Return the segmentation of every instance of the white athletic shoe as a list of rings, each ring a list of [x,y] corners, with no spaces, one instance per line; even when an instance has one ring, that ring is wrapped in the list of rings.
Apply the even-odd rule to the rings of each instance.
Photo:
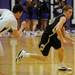
[[[16,61],[22,59],[24,57],[26,57],[30,55],[30,53],[28,53],[24,50],[21,50],[18,54],[16,58]]]
[[[68,67],[63,65],[64,66],[60,66],[58,69],[58,70],[63,71],[73,71],[71,70],[73,69]]]
[[[25,35],[29,37],[30,35],[30,31],[27,31],[26,30]]]

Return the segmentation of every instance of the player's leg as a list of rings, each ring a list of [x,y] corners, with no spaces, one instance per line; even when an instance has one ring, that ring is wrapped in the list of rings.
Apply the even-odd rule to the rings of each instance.
[[[42,51],[41,49],[41,51],[43,55],[44,56],[48,56],[50,48],[51,48],[51,45],[50,40],[45,46],[43,49]]]
[[[63,59],[64,61],[64,49],[62,47],[58,49],[58,53],[59,63],[59,68],[57,69],[62,70],[71,70],[73,69],[68,67],[64,64]]]
[[[45,30],[46,27],[48,22],[49,14],[47,11],[46,13],[42,13],[41,24],[41,29],[44,30]]]
[[[39,48],[41,48],[42,44],[45,45],[47,43],[49,36],[49,34],[44,32],[41,38],[41,40],[39,44]]]
[[[45,10],[43,9],[43,7],[41,7],[41,12],[40,12],[40,24],[41,26],[40,27],[41,27],[41,30],[45,30],[46,26],[47,26],[48,20],[49,19],[49,11],[47,10],[48,9],[47,6],[46,7],[44,7],[45,8]],[[45,10],[47,10],[46,12]],[[44,5],[43,5],[44,6]]]
[[[47,25],[47,19],[43,19],[42,23],[43,27],[42,27],[43,29],[44,31]]]
[[[21,60],[23,58],[33,58],[37,60],[38,58],[38,60],[42,60],[45,61],[46,60],[45,57],[39,54],[35,53],[30,53],[23,49],[17,54],[16,61],[19,60]]]
[[[22,35],[22,31],[23,32],[25,33],[23,34],[30,35],[29,30],[30,32],[30,20],[26,19],[27,20],[22,21],[21,26],[19,30]]]
[[[31,23],[32,27],[31,25],[32,29],[31,35],[35,35],[36,37],[35,29],[36,31],[36,27],[38,23],[38,20],[34,19],[31,20],[32,25]]]
[[[36,25],[38,24],[38,20],[32,20],[33,26],[32,31],[35,31],[36,29]]]
[[[31,20],[32,24],[31,28],[32,26],[32,32],[34,33],[36,29],[36,25],[38,24],[38,8],[36,7],[32,7],[31,10],[32,15],[31,13]]]
[[[21,26],[19,30],[22,34],[22,32],[25,28],[26,31],[27,26],[26,25],[26,21],[23,21],[21,24]]]
[[[59,68],[57,69],[62,70],[72,70],[72,69],[67,67],[67,66],[64,65],[64,49],[61,44],[61,41],[55,36],[51,38],[52,44],[52,45],[58,52],[59,65]]]
[[[58,51],[59,62],[62,63],[63,63],[64,53],[64,49],[63,48],[59,48]]]
[[[24,27],[25,29],[25,31],[29,31],[30,29],[30,21],[29,14],[25,11],[23,11],[23,13],[21,17],[21,32]]]

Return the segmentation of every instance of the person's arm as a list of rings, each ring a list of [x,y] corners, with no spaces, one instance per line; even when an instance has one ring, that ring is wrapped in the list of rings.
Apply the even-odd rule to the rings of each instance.
[[[65,17],[61,17],[59,21],[55,27],[53,28],[53,32],[56,32],[61,30],[63,26],[66,21],[66,18]]]
[[[53,32],[55,33],[56,32],[63,42],[64,39],[64,35],[63,37],[61,30],[62,29],[65,22],[66,22],[66,18],[65,17],[61,17],[59,21],[55,27],[54,26]]]
[[[61,41],[62,42],[64,42],[65,44],[66,40],[65,37],[63,35],[64,33],[60,30],[57,31],[58,37]]]
[[[74,38],[73,40],[72,38],[69,33],[68,35],[65,31],[65,27],[63,27],[61,31],[63,36],[66,40],[75,42]]]
[[[24,20],[21,24],[21,26],[19,30],[22,34],[22,31],[25,27],[26,29],[26,22]]]

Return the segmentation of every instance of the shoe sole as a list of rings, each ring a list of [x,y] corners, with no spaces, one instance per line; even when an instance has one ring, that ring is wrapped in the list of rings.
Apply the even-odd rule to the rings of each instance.
[[[60,71],[73,71],[70,69],[64,68],[62,69],[57,69]]]
[[[19,57],[20,53],[21,55],[22,49],[18,54],[16,60],[16,61],[21,59],[23,56]]]

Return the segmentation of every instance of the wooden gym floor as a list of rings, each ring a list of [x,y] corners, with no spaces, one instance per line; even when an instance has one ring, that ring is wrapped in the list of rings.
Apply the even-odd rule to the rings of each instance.
[[[17,39],[17,40],[13,38],[7,38],[9,37],[4,38],[0,38],[0,75],[75,75],[74,66],[74,58],[75,60],[74,55],[75,57],[74,52],[74,44],[70,43],[64,44],[65,52],[64,58],[64,62],[65,64],[73,69],[73,71],[59,71],[57,70],[57,66],[59,62],[58,61],[57,51],[54,50],[54,57],[52,54],[53,51],[51,50],[48,57],[47,56],[45,60],[43,60],[42,55],[38,47],[38,44],[40,40],[40,37],[28,37],[24,36],[22,37]],[[39,59],[30,57],[26,57],[21,60],[17,62],[15,60],[16,55],[21,49],[25,49],[28,52],[32,53],[36,53],[42,57]]]

